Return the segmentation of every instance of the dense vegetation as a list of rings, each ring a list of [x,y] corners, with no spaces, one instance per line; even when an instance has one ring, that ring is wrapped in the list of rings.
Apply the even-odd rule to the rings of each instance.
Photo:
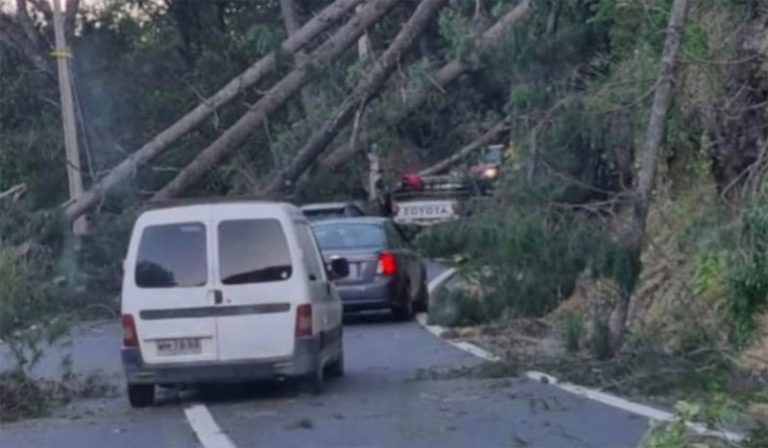
[[[593,334],[607,328],[624,296],[628,301],[630,344],[652,337],[671,351],[703,346],[741,351],[761,340],[768,294],[768,4],[763,0],[715,0],[691,2],[677,62],[657,175],[641,255],[622,245],[623,229],[629,225],[654,92],[661,81],[658,70],[673,1],[583,0],[451,0],[398,58],[397,68],[380,90],[360,99],[354,115],[297,177],[277,189],[301,201],[366,195],[368,150],[382,156],[386,179],[440,161],[506,119],[507,168],[495,196],[468,220],[419,235],[419,243],[430,255],[467,255],[466,274],[483,285],[461,314],[463,323],[548,314],[569,298],[582,297],[579,318]],[[70,30],[86,188],[105,177],[111,168],[260,58],[275,52],[276,68],[157,157],[137,166],[89,211],[90,235],[74,239],[60,207],[68,198],[55,69],[48,55],[52,33],[46,2],[18,1],[26,15],[0,1],[0,193],[23,183],[26,193],[4,195],[0,201],[0,337],[16,341],[34,323],[51,322],[50,317],[97,303],[111,305],[120,283],[120,263],[129,226],[139,207],[169,183],[185,166],[298,65],[311,80],[244,137],[183,194],[188,195],[227,195],[263,192],[280,170],[290,170],[296,154],[376,68],[382,55],[414,11],[417,2],[398,2],[367,30],[367,52],[350,48],[323,65],[302,65],[338,27],[324,30],[309,46],[293,56],[278,48],[287,36],[282,5],[291,4],[302,24],[331,1],[124,0],[80,4]],[[482,38],[491,25],[520,5],[524,13],[492,40]],[[461,69],[455,78],[443,78],[441,69],[452,61]],[[605,357],[620,347],[601,344]]]

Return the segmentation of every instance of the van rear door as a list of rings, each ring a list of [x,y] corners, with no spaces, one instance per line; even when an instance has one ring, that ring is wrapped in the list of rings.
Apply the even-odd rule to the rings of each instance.
[[[222,299],[217,320],[220,361],[279,358],[292,355],[294,347],[295,327],[295,303],[304,295],[302,283],[298,281],[291,248],[285,229],[288,221],[258,213],[260,207],[249,205],[230,205],[216,207],[214,220],[216,247],[214,275],[215,287],[220,292]]]
[[[150,364],[208,361],[218,360],[215,311],[212,294],[212,274],[208,261],[212,246],[208,206],[191,207],[165,210],[161,213],[150,213],[140,218],[130,247],[127,266],[123,292],[123,312],[133,315],[144,361]]]

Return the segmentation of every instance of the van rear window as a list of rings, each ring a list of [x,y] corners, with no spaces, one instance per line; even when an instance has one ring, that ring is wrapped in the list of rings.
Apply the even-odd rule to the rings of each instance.
[[[206,228],[204,224],[192,222],[163,225],[148,226],[143,230],[138,250],[137,262],[135,269],[135,281],[138,286],[144,288],[191,287],[204,286],[207,282]]]
[[[234,220],[222,221],[218,227],[219,257],[219,265],[221,282],[228,285],[280,281],[289,279],[292,274],[292,267],[291,258],[285,234],[279,221],[275,219],[257,219],[253,220]]]

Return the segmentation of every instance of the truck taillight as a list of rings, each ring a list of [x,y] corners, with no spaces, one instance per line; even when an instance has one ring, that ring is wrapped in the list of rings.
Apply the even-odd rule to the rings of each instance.
[[[312,324],[312,309],[311,304],[302,304],[297,307],[296,321],[296,325],[295,332],[296,337],[303,337],[312,336],[313,331]]]
[[[122,342],[124,347],[138,347],[138,338],[136,330],[135,322],[133,316],[129,314],[124,314],[121,319],[122,325]]]
[[[379,258],[377,270],[377,274],[385,276],[394,276],[397,272],[397,263],[395,255],[393,253],[384,251],[379,254]]]

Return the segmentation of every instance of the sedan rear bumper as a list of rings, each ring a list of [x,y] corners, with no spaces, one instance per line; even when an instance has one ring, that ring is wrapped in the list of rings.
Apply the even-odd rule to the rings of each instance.
[[[337,284],[336,288],[340,296],[343,306],[344,312],[349,312],[367,310],[388,309],[398,304],[398,296],[396,288],[396,284],[393,278],[381,278],[371,283],[357,284]]]

